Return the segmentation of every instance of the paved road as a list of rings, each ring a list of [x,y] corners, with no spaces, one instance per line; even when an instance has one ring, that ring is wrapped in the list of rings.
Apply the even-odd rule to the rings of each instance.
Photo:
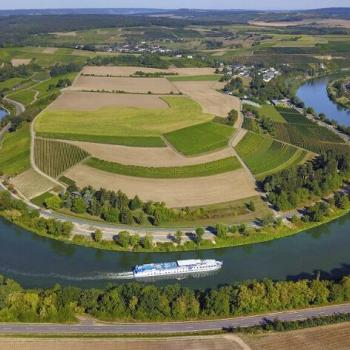
[[[161,323],[99,323],[92,320],[84,321],[78,324],[26,324],[0,323],[0,334],[62,334],[75,334],[79,333],[90,334],[138,334],[173,333],[194,332],[198,331],[217,330],[232,327],[245,327],[259,325],[267,319],[271,320],[276,319],[292,321],[295,320],[300,320],[316,316],[322,316],[331,315],[339,313],[350,313],[350,303],[340,305],[306,309],[294,311],[290,311],[254,316],[239,317],[235,318],[220,320],[200,321]]]

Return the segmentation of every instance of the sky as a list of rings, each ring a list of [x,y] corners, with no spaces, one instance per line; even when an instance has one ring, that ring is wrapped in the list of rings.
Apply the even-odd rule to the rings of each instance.
[[[273,9],[277,10],[284,9],[309,9],[327,7],[350,7],[350,0],[243,0],[154,0],[9,0],[11,1],[0,0],[0,9],[34,9],[43,8],[130,8],[134,7],[161,8],[186,8],[209,9]]]

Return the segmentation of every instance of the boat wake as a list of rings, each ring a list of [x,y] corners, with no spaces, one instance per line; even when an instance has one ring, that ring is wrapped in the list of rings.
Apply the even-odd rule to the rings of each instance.
[[[74,276],[52,273],[39,273],[27,272],[19,271],[11,269],[0,269],[1,273],[14,275],[18,276],[40,278],[52,278],[61,280],[74,281],[82,281],[105,280],[130,280],[134,278],[132,272],[111,273],[107,272],[95,272],[88,275],[78,276]]]

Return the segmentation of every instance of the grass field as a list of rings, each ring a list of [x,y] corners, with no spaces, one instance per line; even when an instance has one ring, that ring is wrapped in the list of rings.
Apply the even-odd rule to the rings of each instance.
[[[28,124],[24,124],[22,127],[15,132],[11,133],[6,133],[3,140],[2,145],[0,149],[0,169],[4,174],[8,175],[12,175],[20,173],[24,171],[30,167],[30,132]]]
[[[232,127],[212,122],[208,122],[202,124],[196,125],[178,130],[164,135],[166,138],[177,150],[185,155],[193,155],[213,151],[224,147],[228,145],[228,142],[234,130]]]
[[[12,89],[21,83],[24,80],[21,78],[12,78],[5,81],[0,82],[0,91],[5,90],[10,90]]]
[[[147,167],[128,165],[106,161],[95,158],[90,158],[85,161],[86,165],[105,171],[130,176],[152,178],[183,178],[194,177],[209,176],[227,172],[239,169],[241,165],[236,157],[231,157],[222,159],[206,163],[186,166],[178,167]]]
[[[209,75],[200,75],[176,76],[169,76],[166,78],[170,81],[219,81],[222,76],[217,74],[211,74]]]
[[[52,177],[57,177],[66,170],[74,165],[78,163],[88,156],[88,153],[76,146],[62,142],[42,139],[35,139],[35,150],[34,154],[35,158],[35,162],[39,169]]]
[[[33,102],[36,93],[34,90],[28,89],[22,89],[24,90],[19,90],[19,91],[9,95],[9,99],[10,98],[23,104],[27,106]]]
[[[262,105],[261,108],[257,108],[259,114],[270,119],[275,122],[285,123],[286,121],[278,111],[273,105],[265,104],[266,105]]]
[[[35,124],[35,128],[38,135],[46,137],[93,142],[119,144],[133,146],[163,146],[164,144],[160,138],[161,134],[211,120],[213,116],[202,112],[200,105],[186,97],[173,97],[169,96],[162,99],[168,103],[170,108],[166,109],[138,108],[126,108],[128,107],[117,108],[113,107],[103,108],[96,111],[65,111],[47,110],[40,114]]]
[[[54,195],[53,194],[49,192],[46,192],[36,197],[31,199],[31,202],[36,205],[40,207],[44,207],[44,203],[46,199],[50,198]]]
[[[274,140],[271,138],[248,132],[242,140],[236,147],[238,153],[256,177],[263,177],[282,170],[286,168],[299,163],[306,157],[307,152],[279,142]]]

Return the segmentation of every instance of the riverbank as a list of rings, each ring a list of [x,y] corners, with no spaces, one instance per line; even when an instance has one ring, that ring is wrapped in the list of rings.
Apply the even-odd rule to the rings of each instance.
[[[36,234],[68,244],[72,244],[86,247],[112,251],[141,253],[150,252],[156,253],[169,252],[181,252],[235,247],[256,244],[284,238],[297,234],[303,231],[311,229],[333,221],[346,214],[350,211],[350,205],[347,209],[333,209],[328,216],[322,217],[320,221],[316,222],[304,222],[300,220],[295,224],[288,222],[290,226],[283,224],[261,228],[245,227],[244,231],[232,233],[227,232],[225,237],[221,237],[215,236],[215,240],[203,240],[197,244],[194,237],[183,244],[177,244],[170,242],[159,242],[153,243],[153,239],[147,247],[141,243],[141,236],[138,244],[132,247],[126,247],[120,244],[117,238],[113,236],[111,240],[102,240],[98,241],[94,240],[95,231],[92,228],[89,235],[84,235],[73,230],[71,234],[65,236],[49,234],[43,229],[37,229],[23,220],[21,215],[17,215],[8,210],[4,211],[0,211],[0,215],[12,223],[24,229]],[[121,232],[128,232],[131,241],[134,235],[125,230]],[[170,235],[167,232],[165,236]]]
[[[332,101],[336,103],[340,106],[346,109],[350,110],[350,90],[345,90],[347,89],[343,86],[348,82],[350,82],[350,77],[345,78],[333,80],[330,80],[327,85],[327,90],[328,96]]]

